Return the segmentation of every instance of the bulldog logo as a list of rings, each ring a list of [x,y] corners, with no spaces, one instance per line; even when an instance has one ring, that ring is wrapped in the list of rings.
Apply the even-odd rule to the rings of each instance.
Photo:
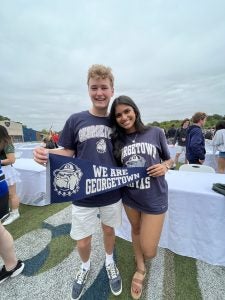
[[[139,155],[132,155],[126,163],[126,166],[129,167],[144,167],[145,165],[146,160],[142,157]]]
[[[71,196],[72,194],[76,194],[79,190],[79,183],[83,174],[80,168],[72,163],[68,163],[63,165],[60,169],[56,169],[53,173],[54,178],[53,183],[55,190],[58,194],[58,195],[67,196]]]
[[[104,139],[100,139],[96,144],[97,147],[96,148],[98,153],[105,153],[106,151],[106,143]]]

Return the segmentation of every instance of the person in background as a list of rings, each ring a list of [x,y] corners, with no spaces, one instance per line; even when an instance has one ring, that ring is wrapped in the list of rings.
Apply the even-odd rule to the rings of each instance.
[[[34,150],[34,158],[36,162],[43,164],[47,163],[48,157],[48,152],[71,157],[75,156],[82,159],[91,159],[92,163],[105,164],[112,166],[116,165],[113,155],[111,139],[110,135],[111,131],[109,119],[107,111],[111,98],[114,93],[114,77],[110,68],[100,65],[94,65],[89,69],[87,81],[89,94],[92,104],[89,110],[74,114],[68,119],[60,136],[59,144],[63,149],[55,149],[48,150],[40,147]],[[72,292],[72,299],[80,299],[90,270],[90,264],[91,244],[92,236],[96,229],[99,221],[98,215],[99,213],[103,232],[103,237],[105,249],[105,265],[109,281],[110,288],[113,294],[117,296],[122,292],[122,282],[120,274],[113,257],[113,253],[115,242],[115,233],[114,228],[120,226],[122,218],[122,208],[121,195],[119,189],[114,191],[73,202],[72,209],[72,220],[71,237],[77,241],[77,247],[81,260],[81,265],[74,282]]]
[[[205,139],[203,134],[202,129],[206,121],[207,117],[206,113],[202,112],[197,112],[192,116],[192,120],[193,124],[189,127],[187,131],[186,142],[186,157],[189,163],[192,164],[202,164],[204,163],[206,150],[205,149]]]
[[[188,127],[190,124],[190,120],[187,118],[183,120],[181,124],[181,127],[176,130],[176,133],[174,138],[173,145],[175,145],[177,141],[177,146],[176,153],[174,161],[174,163],[173,167],[175,168],[177,163],[178,163],[179,158],[182,153],[182,152],[186,153],[186,136]],[[185,163],[187,163],[186,154],[185,156]]]
[[[16,192],[16,183],[19,179],[19,177],[18,173],[13,166],[13,162],[14,164],[16,159],[15,156],[15,149],[12,142],[11,138],[8,133],[7,129],[4,126],[0,125],[0,158],[1,162],[2,170],[5,175],[6,179],[9,189],[9,205],[11,210],[10,211],[9,217],[3,222],[3,225],[7,225],[10,224],[16,220],[20,217],[19,210],[19,205],[20,201],[18,196]]]
[[[217,122],[216,127],[216,131],[212,141],[212,144],[214,148],[214,152],[217,151],[219,151],[218,162],[218,173],[220,173],[224,174],[225,172],[225,120],[221,120]]]
[[[43,139],[43,147],[47,149],[55,149],[56,147],[54,141],[53,141],[51,136],[49,135],[44,138]]]
[[[214,131],[213,128],[209,128],[211,129],[207,129],[204,136],[206,138],[204,139],[211,140],[212,140],[214,135]]]
[[[145,259],[151,259],[156,255],[165,215],[168,207],[168,187],[165,178],[166,172],[170,169],[173,164],[169,151],[165,135],[161,128],[145,126],[142,121],[139,110],[137,106],[129,96],[120,96],[113,101],[111,108],[110,117],[113,132],[112,137],[115,158],[117,159],[118,165],[126,167],[145,167],[147,171],[147,176],[142,180],[128,186],[122,190],[122,199],[127,216],[131,225],[132,241],[135,257],[137,267],[132,280],[131,287],[131,295],[133,299],[139,299],[142,293],[143,283],[146,273]]]
[[[168,128],[167,135],[167,140],[168,144],[172,144],[174,138],[176,133],[176,129],[174,124],[173,123],[169,129]]]
[[[59,134],[53,131],[52,132],[52,139],[55,145],[55,148],[58,148],[59,136]]]
[[[2,257],[4,264],[0,270],[0,284],[7,279],[11,277],[14,277],[18,275],[22,272],[24,268],[24,264],[21,260],[17,260],[15,252],[13,239],[11,235],[4,227],[0,221],[0,256]],[[5,201],[3,200],[9,196],[7,183],[5,179],[5,175],[3,173],[0,164],[0,202]]]

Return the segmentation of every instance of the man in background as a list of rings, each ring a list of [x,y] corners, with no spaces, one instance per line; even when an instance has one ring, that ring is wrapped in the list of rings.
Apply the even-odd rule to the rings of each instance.
[[[206,113],[202,112],[197,112],[192,116],[192,120],[193,124],[189,127],[187,131],[186,142],[186,155],[187,159],[190,164],[202,164],[204,163],[206,150],[205,149],[205,139],[202,130],[202,128],[205,124],[207,117]]]

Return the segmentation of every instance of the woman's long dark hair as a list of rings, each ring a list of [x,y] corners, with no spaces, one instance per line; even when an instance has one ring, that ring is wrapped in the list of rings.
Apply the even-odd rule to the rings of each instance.
[[[221,119],[223,120],[219,120],[216,125],[215,128],[216,132],[217,131],[221,129],[225,129],[225,120]]]
[[[4,126],[0,125],[0,151],[4,149],[7,145],[11,143],[11,137],[9,135],[7,130]]]
[[[114,156],[116,159],[118,164],[121,165],[120,156],[121,158],[121,149],[125,142],[125,139],[126,133],[124,129],[118,125],[115,114],[117,105],[127,105],[132,107],[135,113],[136,117],[136,119],[134,125],[136,129],[136,132],[140,133],[145,131],[145,130],[149,128],[149,126],[144,125],[143,121],[142,123],[140,112],[139,109],[135,103],[130,97],[124,95],[118,96],[120,97],[115,98],[112,104],[110,112],[110,120],[112,129],[111,140],[112,138],[113,148],[113,152]]]

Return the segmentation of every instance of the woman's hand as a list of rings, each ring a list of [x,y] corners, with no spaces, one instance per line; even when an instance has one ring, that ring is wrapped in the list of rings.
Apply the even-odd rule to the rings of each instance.
[[[157,164],[147,168],[147,173],[149,176],[156,177],[165,175],[168,170],[168,166],[164,163],[160,163],[162,164]]]

